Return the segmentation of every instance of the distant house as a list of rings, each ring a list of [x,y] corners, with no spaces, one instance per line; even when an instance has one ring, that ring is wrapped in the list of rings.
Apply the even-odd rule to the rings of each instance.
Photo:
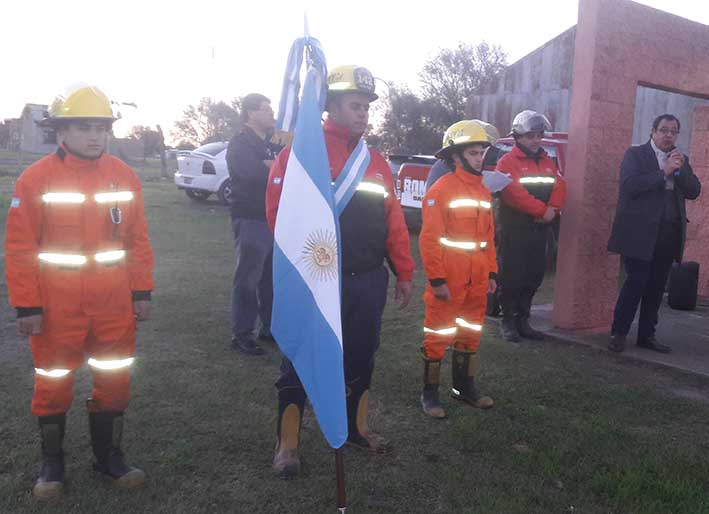
[[[23,152],[31,153],[46,154],[56,150],[56,134],[54,130],[42,127],[39,124],[44,117],[48,106],[40,104],[32,104],[28,103],[25,106],[19,119],[19,123],[15,130],[17,131],[13,139],[19,142],[20,147]]]

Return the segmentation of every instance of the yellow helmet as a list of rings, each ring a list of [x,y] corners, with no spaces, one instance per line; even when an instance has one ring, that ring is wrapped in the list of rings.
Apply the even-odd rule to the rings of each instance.
[[[485,146],[489,146],[493,143],[484,125],[477,120],[462,120],[451,125],[446,131],[444,135],[441,149],[435,154],[437,158],[442,159],[449,157],[452,151],[457,148],[472,144],[481,144]],[[488,130],[492,131],[489,127],[496,130],[495,127],[486,123],[485,125],[489,125]]]
[[[85,119],[108,121],[112,122],[116,120],[109,100],[103,92],[94,86],[84,86],[82,85],[68,90],[65,94],[57,96],[49,108],[47,118],[44,120],[45,124],[52,124],[58,121],[64,120]]]
[[[488,137],[488,141],[489,141],[491,145],[495,145],[500,136],[498,129],[493,125],[481,120],[475,119],[471,121],[477,122],[482,126],[486,133]]]
[[[355,92],[364,94],[370,97],[370,101],[375,101],[378,97],[375,93],[375,85],[374,78],[370,71],[366,68],[354,65],[344,65],[336,67],[330,71],[327,78],[328,94],[349,93]]]

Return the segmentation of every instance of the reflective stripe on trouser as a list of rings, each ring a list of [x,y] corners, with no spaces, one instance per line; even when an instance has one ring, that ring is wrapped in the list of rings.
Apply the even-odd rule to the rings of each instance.
[[[388,272],[383,266],[372,271],[355,275],[343,275],[342,284],[342,311],[344,366],[348,407],[348,415],[356,411],[356,407],[363,392],[369,389],[374,365],[374,357],[379,345],[382,317],[387,295]],[[305,393],[292,363],[284,356],[280,369],[280,377],[276,384],[280,403],[284,400],[299,404],[305,399]],[[349,419],[351,426],[357,419]]]
[[[453,295],[450,302],[446,302],[436,299],[428,289],[424,296],[425,310],[424,329],[424,355],[427,360],[439,360],[443,359],[446,349],[453,344],[456,349],[464,351],[475,351],[479,348],[487,298],[487,283],[476,287],[469,287]]]
[[[124,411],[128,405],[130,377],[130,366],[135,344],[135,321],[128,301],[119,312],[110,312],[90,317],[81,314],[80,308],[74,309],[69,307],[63,312],[58,312],[58,308],[47,309],[43,316],[42,335],[30,337],[31,347],[35,370],[35,389],[32,404],[32,414],[39,416],[47,416],[67,412],[73,400],[74,371],[89,361],[93,377],[93,389],[89,406],[91,411]]]

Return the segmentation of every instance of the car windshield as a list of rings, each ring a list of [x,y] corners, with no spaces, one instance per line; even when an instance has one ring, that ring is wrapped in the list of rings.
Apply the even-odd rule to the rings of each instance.
[[[213,143],[209,143],[202,146],[196,149],[195,152],[204,153],[213,156],[215,156],[221,152],[226,148],[227,144],[223,142],[217,142]]]

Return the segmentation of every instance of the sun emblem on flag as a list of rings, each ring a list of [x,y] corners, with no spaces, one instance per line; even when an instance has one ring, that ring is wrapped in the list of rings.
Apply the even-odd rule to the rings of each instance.
[[[336,278],[338,269],[338,254],[336,237],[333,232],[325,230],[318,230],[309,235],[304,245],[302,259],[304,261],[305,267],[312,277],[320,281],[328,281]]]

